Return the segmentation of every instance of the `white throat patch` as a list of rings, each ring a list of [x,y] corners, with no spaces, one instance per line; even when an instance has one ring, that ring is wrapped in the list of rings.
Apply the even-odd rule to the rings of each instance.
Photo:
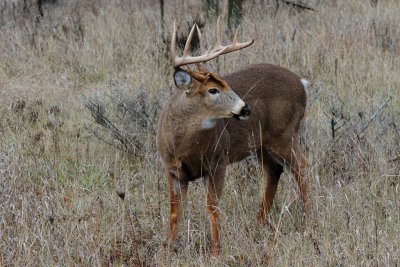
[[[216,119],[212,118],[208,118],[210,119],[206,119],[202,121],[202,129],[210,129],[215,127],[216,123]]]

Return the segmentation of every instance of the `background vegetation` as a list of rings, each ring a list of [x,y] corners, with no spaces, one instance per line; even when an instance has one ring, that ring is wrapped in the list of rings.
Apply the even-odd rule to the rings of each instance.
[[[86,0],[30,1],[6,0],[0,7],[0,265],[34,266],[73,265],[190,266],[196,265],[238,266],[397,266],[400,262],[400,74],[400,6],[397,0],[306,1],[311,10],[282,1],[252,0],[242,1],[174,1]],[[262,179],[259,168],[251,160],[231,166],[221,203],[223,236],[221,258],[210,260],[208,252],[208,223],[204,202],[204,190],[201,180],[191,184],[179,242],[171,248],[165,244],[168,219],[168,196],[166,182],[154,144],[157,115],[173,90],[169,52],[170,31],[173,20],[178,22],[182,39],[194,20],[201,24],[211,45],[216,14],[223,16],[224,40],[230,40],[230,26],[241,25],[240,40],[256,39],[252,47],[235,54],[222,57],[207,65],[222,74],[237,70],[249,63],[268,62],[286,67],[310,80],[308,115],[302,129],[302,143],[310,164],[312,183],[313,222],[312,237],[305,231],[301,203],[295,183],[287,173],[282,176],[273,210],[267,226],[254,224],[259,203]]]

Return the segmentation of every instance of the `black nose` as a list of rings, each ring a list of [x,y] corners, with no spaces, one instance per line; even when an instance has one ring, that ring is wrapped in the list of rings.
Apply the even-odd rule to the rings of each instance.
[[[250,115],[251,111],[251,109],[249,105],[247,103],[242,109],[239,115],[240,116],[242,117],[246,117]]]
[[[240,114],[235,114],[234,117],[235,119],[240,120],[246,120],[250,114],[251,112],[251,108],[247,104],[241,109]]]

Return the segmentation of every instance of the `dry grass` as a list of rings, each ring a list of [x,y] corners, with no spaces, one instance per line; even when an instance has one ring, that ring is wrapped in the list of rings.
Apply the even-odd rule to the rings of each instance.
[[[313,215],[313,239],[304,234],[302,210],[296,186],[287,174],[283,174],[268,227],[254,224],[259,201],[261,178],[259,168],[249,163],[230,167],[222,202],[223,251],[219,259],[210,259],[208,255],[208,225],[204,204],[204,190],[201,181],[191,184],[185,217],[181,225],[180,240],[172,249],[165,245],[168,216],[168,195],[161,165],[154,149],[154,138],[150,130],[140,157],[132,158],[126,153],[95,138],[92,133],[94,122],[82,100],[82,95],[102,97],[117,89],[133,96],[137,90],[146,90],[150,99],[159,99],[163,104],[172,90],[171,68],[161,36],[157,3],[134,3],[126,0],[93,2],[76,0],[45,7],[45,15],[38,24],[32,17],[11,21],[0,28],[0,217],[0,265],[34,266],[71,265],[122,265],[191,266],[195,265],[290,266],[398,266],[400,262],[400,74],[399,5],[396,0],[381,0],[375,8],[367,1],[307,1],[319,12],[303,12],[295,14],[282,6],[274,16],[274,8],[263,11],[248,0],[242,24],[241,39],[256,38],[255,44],[245,51],[220,58],[213,66],[223,74],[250,63],[267,62],[285,66],[309,79],[312,83],[309,94],[311,103],[302,136],[303,144],[311,166]],[[190,5],[176,9],[169,2],[166,6],[166,26]],[[335,139],[332,138],[331,122],[335,122]],[[207,22],[205,29],[209,34],[213,24]],[[186,20],[196,15],[187,13]]]

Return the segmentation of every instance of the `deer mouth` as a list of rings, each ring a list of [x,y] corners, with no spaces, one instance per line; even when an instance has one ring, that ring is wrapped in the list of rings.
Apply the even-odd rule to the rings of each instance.
[[[233,118],[235,118],[235,119],[240,121],[245,120],[246,120],[250,117],[248,115],[244,116],[245,115],[233,114]]]
[[[245,105],[241,110],[239,114],[232,113],[234,118],[238,120],[247,120],[251,112],[251,108],[246,104]]]

